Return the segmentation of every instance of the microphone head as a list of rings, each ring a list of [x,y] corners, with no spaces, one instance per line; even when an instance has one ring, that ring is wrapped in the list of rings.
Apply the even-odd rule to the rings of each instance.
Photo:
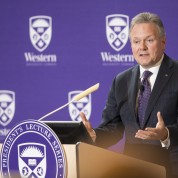
[[[144,91],[144,85],[141,84],[139,89],[141,93],[142,92]]]
[[[79,94],[75,96],[74,97],[73,101],[78,101],[82,98],[88,95],[93,92],[99,88],[99,83],[98,83],[93,86],[85,90]]]

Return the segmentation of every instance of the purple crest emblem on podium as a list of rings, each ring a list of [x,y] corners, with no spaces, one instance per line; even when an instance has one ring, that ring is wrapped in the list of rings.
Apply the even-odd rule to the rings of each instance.
[[[0,163],[2,175],[4,177],[9,178],[14,176],[24,178],[43,178],[47,177],[60,178],[66,178],[66,162],[63,147],[60,141],[57,136],[51,128],[45,124],[39,121],[31,120],[26,120],[15,126],[8,134],[4,142],[1,152],[1,163]]]

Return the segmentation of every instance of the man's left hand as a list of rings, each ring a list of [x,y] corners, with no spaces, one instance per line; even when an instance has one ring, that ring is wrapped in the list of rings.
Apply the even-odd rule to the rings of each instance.
[[[162,117],[160,112],[157,113],[157,117],[158,121],[157,124],[155,128],[151,128],[149,127],[144,130],[138,130],[135,136],[137,138],[138,138],[146,140],[159,140],[164,141],[168,136],[168,131],[166,127],[165,126],[163,119],[163,117]]]

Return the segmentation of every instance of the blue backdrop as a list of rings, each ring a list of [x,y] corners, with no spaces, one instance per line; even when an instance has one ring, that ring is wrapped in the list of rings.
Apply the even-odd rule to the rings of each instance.
[[[159,14],[163,21],[165,26],[167,37],[167,44],[166,53],[175,59],[178,59],[177,49],[178,27],[178,5],[177,0],[169,0],[159,1],[151,0],[147,1],[139,0],[132,1],[128,0],[97,0],[93,1],[79,0],[37,0],[27,0],[5,1],[1,0],[0,3],[0,99],[0,142],[3,142],[10,129],[19,122],[28,119],[37,119],[66,103],[76,94],[99,82],[100,86],[99,90],[86,97],[78,103],[74,103],[60,111],[46,118],[45,120],[71,120],[75,121],[79,120],[78,115],[80,111],[84,111],[95,128],[101,122],[101,115],[113,77],[124,70],[135,65],[128,38],[128,29],[131,18],[138,13],[145,11],[150,11]]]

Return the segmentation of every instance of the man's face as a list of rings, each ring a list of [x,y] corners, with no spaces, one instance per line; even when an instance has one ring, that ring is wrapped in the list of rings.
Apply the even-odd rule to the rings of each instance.
[[[140,24],[135,24],[133,28],[130,35],[131,39],[131,46],[134,57],[136,60],[138,64],[145,68],[149,68],[153,66],[160,60],[163,54],[164,53],[166,40],[165,37],[160,37],[158,29],[156,25],[152,23],[142,23]]]

